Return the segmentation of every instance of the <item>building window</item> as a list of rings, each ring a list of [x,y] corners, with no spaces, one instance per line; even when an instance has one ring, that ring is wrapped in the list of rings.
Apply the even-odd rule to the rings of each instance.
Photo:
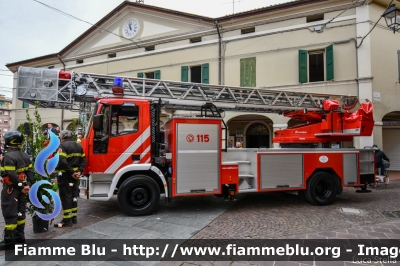
[[[0,124],[2,124],[2,119],[0,119]]]
[[[309,64],[309,81],[312,82],[324,81],[324,51],[317,51],[313,52],[309,52],[308,54]]]
[[[2,113],[4,112],[0,110],[0,115],[4,114]]]
[[[113,54],[108,54],[108,58],[115,58],[116,57],[116,53],[111,53]]]
[[[205,64],[192,66],[182,66],[181,69],[181,81],[184,82],[191,82],[198,83],[209,84],[209,65],[210,64],[206,63]],[[190,81],[189,79],[190,76]]]
[[[6,132],[9,130],[6,128],[4,128],[3,131]]]
[[[249,28],[241,29],[241,33],[242,35],[245,34],[254,33],[255,31],[255,27],[251,27]]]
[[[334,62],[333,45],[329,46],[324,49],[326,50],[313,51],[299,50],[299,83],[315,82],[329,80],[334,80]]]
[[[25,102],[22,103],[22,108],[29,108],[29,103]]]
[[[9,115],[9,112],[8,111],[4,111],[4,115]]]
[[[2,130],[2,128],[0,128],[0,133]]]
[[[4,124],[8,124],[8,120],[4,120]]]
[[[201,37],[194,37],[196,38],[191,38],[190,41],[190,43],[197,43],[202,41]]]
[[[81,64],[85,61],[82,59],[78,59],[77,61],[76,59],[76,64]]]
[[[155,46],[153,45],[154,46],[149,46],[145,47],[145,51],[148,52],[146,51],[151,51],[155,50]]]
[[[157,79],[161,79],[161,71],[159,70],[155,70],[154,72],[150,72],[142,73],[144,72],[139,72],[137,75],[138,78],[142,78]]]
[[[246,58],[240,59],[240,86],[243,87],[255,87],[256,85],[256,59],[257,58],[254,57],[250,58]]]
[[[316,15],[311,15],[306,17],[306,19],[307,23],[311,22],[324,20],[324,14],[314,14]]]

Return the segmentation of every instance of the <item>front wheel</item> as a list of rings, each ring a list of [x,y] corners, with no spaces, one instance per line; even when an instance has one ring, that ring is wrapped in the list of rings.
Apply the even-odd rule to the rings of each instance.
[[[307,200],[311,203],[315,205],[321,205],[319,206],[327,205],[331,204],[334,200],[336,196],[337,188],[333,178],[330,174],[323,172],[316,172],[307,182],[307,189],[304,194]]]
[[[138,175],[129,178],[123,182],[118,191],[118,204],[121,210],[126,214],[130,216],[134,216],[147,215],[152,213],[156,208],[159,202],[160,196],[160,190],[156,182],[151,178],[145,175]]]

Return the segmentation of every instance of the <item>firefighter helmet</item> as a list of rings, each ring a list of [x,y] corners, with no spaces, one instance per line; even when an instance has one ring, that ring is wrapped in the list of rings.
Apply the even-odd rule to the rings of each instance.
[[[5,144],[7,146],[16,146],[21,145],[24,139],[23,135],[21,132],[17,131],[13,130],[15,131],[9,131],[4,134]]]
[[[60,138],[63,139],[71,139],[72,137],[72,132],[68,130],[62,130],[59,134]]]

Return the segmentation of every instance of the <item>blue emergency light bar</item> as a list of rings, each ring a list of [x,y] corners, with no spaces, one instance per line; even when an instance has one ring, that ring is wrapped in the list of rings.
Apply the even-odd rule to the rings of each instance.
[[[123,79],[118,77],[116,78],[114,78],[113,85],[113,87],[122,87],[123,85]]]
[[[122,95],[124,94],[123,87],[123,79],[118,77],[116,78],[114,78],[112,90],[113,92],[113,94],[118,95]]]

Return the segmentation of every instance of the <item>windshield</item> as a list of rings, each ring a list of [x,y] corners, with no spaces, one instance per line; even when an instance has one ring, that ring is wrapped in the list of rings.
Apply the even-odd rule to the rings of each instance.
[[[90,118],[84,126],[85,133],[84,138],[87,138],[88,136],[90,127],[92,123],[93,118],[96,113],[98,108],[98,104],[96,103],[94,107],[93,112],[90,116]]]

